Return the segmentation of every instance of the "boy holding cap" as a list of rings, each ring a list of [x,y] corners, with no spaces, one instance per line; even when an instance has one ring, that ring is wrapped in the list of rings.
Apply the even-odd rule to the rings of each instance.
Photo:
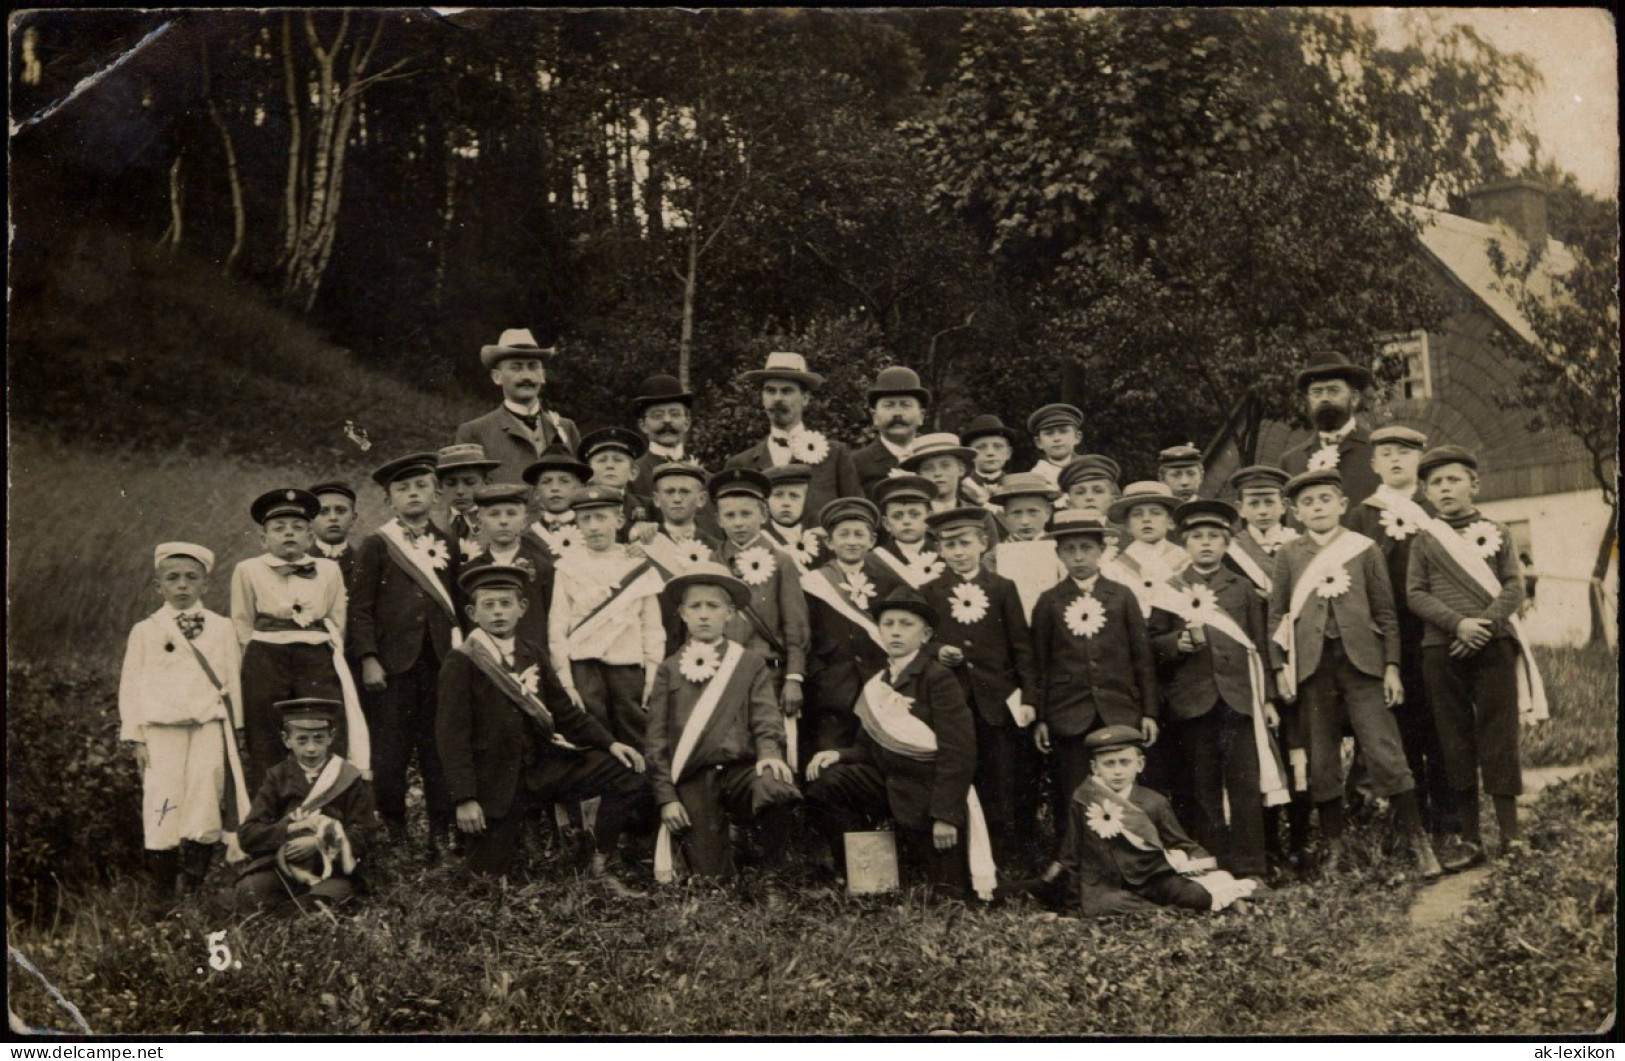
[[[852,711],[865,680],[885,662],[885,650],[868,610],[875,599],[883,598],[903,582],[872,553],[880,515],[873,504],[861,498],[831,500],[820,514],[820,522],[830,544],[830,559],[800,578],[810,620],[810,647],[807,670],[809,692],[807,728],[802,736],[813,751],[849,746],[856,739],[858,724]]]
[[[356,766],[333,752],[336,721],[344,705],[326,698],[300,698],[275,704],[282,721],[281,740],[289,755],[266,773],[241,828],[242,846],[254,859],[245,866],[235,888],[235,907],[240,911],[275,906],[305,898],[318,905],[336,905],[350,898],[362,881],[362,862],[377,821],[371,788]]]
[[[1198,495],[1204,476],[1203,456],[1200,449],[1191,442],[1162,449],[1158,454],[1156,468],[1156,479],[1168,487],[1181,503],[1195,499]]]
[[[606,875],[606,854],[615,851],[623,828],[648,814],[648,789],[641,775],[645,763],[636,749],[620,742],[563,692],[542,643],[525,636],[519,624],[531,608],[527,599],[528,573],[515,566],[487,564],[466,570],[459,579],[474,632],[447,658],[440,672],[436,739],[470,872],[502,876],[510,870],[530,808],[555,800],[572,802],[600,798],[590,872],[617,892],[624,890]],[[558,744],[558,735],[575,747]]]
[[[767,535],[794,561],[799,573],[803,575],[823,561],[827,554],[819,526],[810,527],[806,504],[812,469],[806,465],[791,464],[767,469],[765,473],[770,485],[768,501],[769,519],[764,528]]]
[[[947,569],[921,591],[939,616],[930,648],[937,661],[955,673],[972,708],[977,750],[976,790],[983,802],[997,864],[1009,872],[1023,854],[1036,854],[1036,818],[1017,817],[1017,793],[1035,764],[1023,751],[1033,748],[1028,728],[1036,718],[1035,703],[1039,686],[1032,648],[1031,632],[1015,583],[983,568],[981,560],[989,545],[984,523],[985,509],[967,506],[928,517]]]
[[[1060,472],[1077,454],[1078,447],[1082,444],[1083,413],[1074,406],[1058,403],[1043,406],[1031,414],[1027,421],[1027,427],[1041,456],[1031,471],[1041,476],[1052,486],[1058,486]]]
[[[491,470],[499,467],[501,462],[487,459],[482,447],[476,443],[450,445],[439,450],[436,459],[436,472],[440,493],[446,504],[446,518],[442,528],[455,547],[460,561],[471,560],[480,551],[478,516],[475,500],[476,491],[486,484]]]
[[[1164,906],[1215,912],[1255,894],[1259,887],[1257,880],[1237,880],[1225,871],[1214,871],[1215,859],[1186,835],[1167,800],[1161,794],[1134,783],[1145,764],[1143,735],[1133,727],[1111,725],[1095,731],[1084,741],[1090,757],[1090,774],[1069,801],[1064,860],[1072,902],[1086,915],[1099,916],[1145,912]]]
[[[583,547],[557,563],[548,626],[548,651],[562,687],[574,705],[587,711],[621,743],[640,748],[644,737],[644,705],[666,642],[657,595],[664,581],[652,561],[633,557],[616,537],[624,528],[624,497],[619,489],[592,484],[576,492],[571,501]]]
[[[1519,755],[1519,718],[1537,722],[1548,715],[1542,681],[1518,619],[1525,586],[1509,528],[1484,517],[1474,504],[1479,488],[1477,459],[1462,447],[1446,446],[1431,450],[1420,460],[1420,473],[1437,517],[1424,521],[1413,511],[1409,517],[1425,528],[1412,547],[1407,578],[1408,606],[1426,622],[1422,643],[1424,673],[1448,777],[1461,811],[1463,843],[1450,851],[1450,870],[1459,870],[1483,860],[1480,826],[1480,780],[1492,798],[1503,854],[1519,839],[1516,798],[1523,791]]]
[[[1306,533],[1280,550],[1276,560],[1268,624],[1273,631],[1271,650],[1282,700],[1299,700],[1308,751],[1308,781],[1328,850],[1324,868],[1329,876],[1341,869],[1344,819],[1341,743],[1345,728],[1351,727],[1367,764],[1372,795],[1390,799],[1399,829],[1411,841],[1419,874],[1435,878],[1441,871],[1420,818],[1418,804],[1392,708],[1403,701],[1398,626],[1386,567],[1374,542],[1340,524],[1348,506],[1338,471],[1330,469],[1299,474],[1287,482],[1285,493]]]
[[[679,613],[688,636],[682,649],[661,663],[649,698],[646,749],[650,781],[661,818],[655,861],[656,878],[665,883],[675,879],[673,842],[680,844],[687,870],[700,876],[726,880],[734,875],[728,820],[755,826],[760,831],[767,868],[782,866],[800,796],[785,758],[785,731],[770,669],[761,655],[724,636],[729,619],[750,597],[749,589],[720,564],[704,561],[673,579],[662,592]]]
[[[1428,438],[1421,432],[1392,423],[1371,431],[1372,465],[1379,479],[1378,486],[1345,517],[1346,527],[1375,540],[1387,566],[1398,616],[1401,651],[1400,673],[1405,700],[1392,710],[1399,724],[1408,765],[1416,784],[1423,822],[1439,846],[1459,837],[1460,825],[1456,815],[1433,714],[1426,692],[1422,645],[1427,624],[1408,606],[1406,582],[1411,550],[1422,528],[1412,514],[1419,507],[1427,520],[1434,515],[1420,493],[1419,466]],[[1442,847],[1441,865],[1450,860]]]
[[[546,374],[545,359],[557,354],[557,347],[540,348],[529,329],[505,329],[496,344],[481,346],[480,359],[494,383],[502,389],[503,404],[488,414],[459,425],[454,440],[458,443],[480,443],[486,456],[501,462],[490,478],[499,482],[521,481],[523,470],[556,442],[572,453],[579,450],[581,436],[574,422],[547,408],[542,400]]]
[[[189,894],[200,887],[225,826],[234,829],[249,803],[236,741],[243,728],[239,645],[228,620],[201,605],[216,558],[210,549],[185,542],[165,542],[155,547],[153,585],[164,604],[130,630],[119,685],[120,740],[131,750],[141,774],[143,834],[148,863],[161,896],[174,895],[178,879]],[[227,821],[222,821],[222,802],[229,799]]]
[[[1054,817],[1057,828],[1065,821],[1073,793],[1089,774],[1090,753],[1083,738],[1104,724],[1136,727],[1149,745],[1157,739],[1158,692],[1152,651],[1142,615],[1131,590],[1101,575],[1099,563],[1107,540],[1120,532],[1093,515],[1066,510],[1056,516],[1046,537],[1053,541],[1069,576],[1041,595],[1032,614],[1035,655],[1040,684],[1034,740],[1039,750],[1049,757]],[[1060,870],[1056,861],[1045,875],[1051,880]]]
[[[771,484],[763,473],[747,468],[731,468],[710,477],[706,489],[726,538],[716,553],[717,561],[732,571],[750,589],[750,600],[729,619],[725,635],[766,657],[780,683],[782,713],[793,720],[801,714],[804,696],[802,686],[808,663],[809,625],[807,605],[794,561],[775,547],[762,529],[767,517],[767,499]],[[792,750],[798,741],[793,737],[789,742]]]
[[[572,497],[592,477],[592,470],[561,446],[554,445],[523,470],[522,477],[531,487],[538,518],[527,529],[529,536],[544,547],[555,563],[581,546],[575,522],[575,514],[570,505]]]
[[[231,615],[239,643],[244,647],[241,670],[242,708],[248,755],[246,766],[249,791],[254,791],[264,773],[280,760],[279,718],[274,704],[283,699],[314,695],[342,701],[345,707],[343,740],[362,769],[369,768],[369,734],[344,650],[348,602],[342,574],[336,562],[307,555],[312,543],[310,523],[319,508],[316,498],[305,490],[282,488],[260,495],[250,506],[251,517],[261,526],[265,554],[238,562],[232,574]]]
[[[1188,806],[1184,815],[1198,841],[1218,858],[1223,868],[1240,877],[1262,877],[1267,869],[1263,806],[1285,804],[1289,799],[1283,769],[1269,731],[1280,726],[1259,647],[1266,642],[1264,606],[1247,580],[1222,565],[1237,516],[1234,507],[1223,501],[1197,499],[1181,504],[1174,514],[1191,564],[1156,596],[1149,631],[1167,704],[1167,738],[1179,763],[1173,772],[1183,780]]]
[[[924,868],[931,885],[956,898],[974,889],[981,898],[991,900],[996,879],[986,827],[972,782],[976,761],[974,724],[958,680],[924,651],[937,618],[933,607],[913,590],[903,585],[870,605],[888,660],[864,685],[855,710],[861,727],[854,744],[818,752],[808,763],[807,805],[819,822],[834,855],[838,875],[845,877],[844,835],[888,814],[895,823],[901,864]]]
[[[345,482],[329,481],[310,486],[309,491],[318,500],[318,512],[312,523],[315,555],[334,561],[339,565],[347,593],[352,595],[356,564],[356,552],[351,546],[349,540],[357,518],[357,496],[355,490]]]
[[[461,638],[455,582],[462,558],[448,537],[431,522],[431,509],[438,494],[437,455],[419,452],[390,461],[373,472],[372,478],[384,492],[392,517],[363,540],[358,549],[356,592],[351,611],[351,653],[361,661],[364,688],[374,694],[369,705],[378,748],[375,779],[376,799],[391,841],[399,843],[406,839],[407,771],[415,754],[423,780],[429,828],[427,847],[432,858],[438,853],[440,841],[451,829],[452,812],[434,739],[439,667]]]

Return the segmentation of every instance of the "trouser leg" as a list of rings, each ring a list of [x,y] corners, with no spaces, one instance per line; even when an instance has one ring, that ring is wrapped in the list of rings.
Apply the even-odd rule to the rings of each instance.
[[[846,874],[844,834],[869,828],[875,820],[885,816],[889,811],[884,779],[879,770],[868,764],[838,763],[824,769],[815,780],[808,783],[805,794],[806,807],[810,817],[829,845],[837,871],[842,876]]]
[[[1018,846],[1015,825],[1015,790],[1018,748],[1024,733],[1013,726],[990,725],[976,713],[975,718],[977,758],[974,786],[985,817],[995,864],[1007,873],[1013,871],[1018,860]]]
[[[1053,849],[1057,857],[1062,846],[1072,797],[1076,790],[1090,775],[1090,758],[1085,742],[1085,734],[1072,737],[1052,738],[1049,767],[1051,781],[1052,819],[1055,824],[1056,835]]]

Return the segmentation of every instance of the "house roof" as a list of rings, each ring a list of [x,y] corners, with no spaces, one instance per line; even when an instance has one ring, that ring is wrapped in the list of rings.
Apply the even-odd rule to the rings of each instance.
[[[1500,222],[1485,223],[1413,204],[1399,204],[1398,211],[1422,222],[1420,240],[1425,250],[1477,298],[1498,319],[1527,342],[1538,343],[1535,333],[1496,273],[1489,251],[1492,242],[1499,244],[1508,256],[1515,259],[1528,252],[1521,238],[1510,226]],[[1566,245],[1549,238],[1542,261],[1529,279],[1530,291],[1541,298],[1553,294],[1552,279],[1573,268],[1574,260]]]

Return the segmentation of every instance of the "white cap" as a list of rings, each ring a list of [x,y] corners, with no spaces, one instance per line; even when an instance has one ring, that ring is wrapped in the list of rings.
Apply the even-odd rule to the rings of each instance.
[[[155,568],[166,559],[174,557],[184,557],[194,559],[202,564],[206,574],[211,573],[215,562],[215,554],[208,548],[188,542],[173,541],[159,544],[154,551],[154,564]]]

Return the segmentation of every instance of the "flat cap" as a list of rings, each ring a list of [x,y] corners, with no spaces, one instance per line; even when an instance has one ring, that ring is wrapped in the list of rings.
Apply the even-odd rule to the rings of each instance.
[[[813,473],[813,468],[809,465],[798,463],[791,463],[781,466],[777,466],[766,469],[764,473],[771,487],[782,485],[810,483]]]
[[[1133,727],[1121,725],[1109,725],[1096,730],[1085,737],[1085,748],[1091,756],[1102,753],[1129,747],[1144,748],[1145,740],[1140,730]]]
[[[1098,454],[1084,454],[1076,457],[1063,466],[1057,477],[1057,483],[1062,491],[1069,490],[1072,485],[1089,479],[1100,478],[1108,479],[1115,485],[1121,481],[1121,467],[1110,457]]]
[[[528,573],[520,567],[493,563],[480,565],[467,568],[459,575],[458,584],[465,594],[471,595],[475,590],[483,588],[510,588],[522,590],[527,586],[529,579]]]
[[[308,491],[295,488],[279,488],[262,494],[251,503],[250,510],[251,517],[256,524],[263,524],[272,519],[282,517],[296,517],[311,521],[319,511],[320,507],[317,497]]]
[[[386,463],[375,470],[371,476],[377,484],[386,488],[392,483],[400,479],[421,474],[434,474],[436,470],[437,454],[424,452],[406,455]]]
[[[504,503],[516,503],[524,506],[528,502],[529,488],[521,483],[496,483],[479,486],[475,489],[473,498],[475,506],[482,507]]]
[[[588,485],[574,492],[570,498],[571,510],[578,511],[591,508],[606,507],[620,508],[623,503],[624,493],[619,489],[597,485]]]
[[[1372,447],[1384,444],[1400,444],[1420,451],[1428,449],[1428,437],[1420,431],[1397,424],[1388,424],[1373,430],[1368,437]]]
[[[1258,464],[1244,467],[1232,473],[1227,482],[1227,487],[1238,495],[1246,488],[1273,488],[1278,490],[1284,487],[1289,478],[1288,473],[1281,468],[1271,465]]]
[[[1224,501],[1215,499],[1193,499],[1182,504],[1175,509],[1173,515],[1176,525],[1181,532],[1200,526],[1211,526],[1220,527],[1226,530],[1233,530],[1239,516],[1235,507]]]
[[[765,501],[771,492],[771,484],[767,477],[759,471],[743,468],[725,469],[710,477],[706,484],[708,494],[713,502],[729,496],[739,495],[748,496]]]
[[[1202,451],[1192,443],[1186,443],[1159,450],[1156,463],[1158,467],[1176,467],[1202,464],[1203,460]]]
[[[203,546],[187,542],[172,541],[159,544],[155,549],[153,562],[155,568],[166,560],[177,557],[193,559],[202,565],[206,574],[211,573],[215,563],[215,555],[213,551]]]
[[[606,451],[616,451],[624,453],[633,460],[640,458],[647,450],[647,441],[637,432],[617,427],[605,427],[589,433],[581,439],[577,454],[582,461],[590,463],[593,456]]]
[[[928,503],[936,497],[936,485],[931,481],[917,474],[906,474],[891,475],[878,481],[870,490],[871,498],[878,509],[883,512],[888,503],[895,501],[916,501]]]
[[[961,527],[970,526],[979,529],[985,529],[988,514],[985,509],[975,506],[963,506],[939,512],[934,512],[927,515],[926,522],[929,528],[940,536]]]
[[[1306,471],[1290,478],[1285,485],[1283,492],[1289,500],[1295,500],[1298,494],[1308,488],[1321,485],[1331,485],[1337,487],[1340,491],[1344,488],[1341,473],[1335,468],[1323,469]]]
[[[818,515],[819,525],[826,531],[831,531],[840,523],[855,520],[864,521],[873,531],[880,523],[880,514],[875,504],[861,498],[850,497],[833,499],[822,506]]]
[[[273,706],[280,716],[284,725],[303,723],[311,723],[333,725],[344,710],[342,701],[323,698],[306,697],[275,702]]]
[[[353,487],[342,481],[326,481],[308,487],[308,491],[313,495],[319,497],[330,494],[337,494],[348,498],[353,504],[357,499],[357,494]]]
[[[1419,462],[1419,475],[1424,481],[1431,470],[1446,464],[1459,463],[1477,472],[1479,466],[1477,459],[1470,451],[1463,447],[1454,445],[1443,445],[1427,451]]]
[[[1027,427],[1030,434],[1037,435],[1043,428],[1063,424],[1081,428],[1084,420],[1082,412],[1074,406],[1062,403],[1053,403],[1041,407],[1030,415],[1027,420]]]

